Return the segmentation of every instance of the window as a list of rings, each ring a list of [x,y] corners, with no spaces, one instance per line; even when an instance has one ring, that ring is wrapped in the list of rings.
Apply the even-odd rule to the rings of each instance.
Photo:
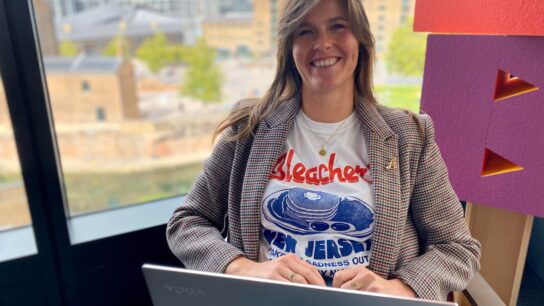
[[[236,1],[225,5],[225,13],[202,9],[198,1],[189,1],[183,6],[164,5],[161,10],[154,10],[162,1],[137,6],[136,1],[128,1],[122,10],[114,10],[104,1],[82,5],[79,10],[68,15],[55,11],[54,1],[34,0],[34,14],[40,16],[39,37],[62,169],[70,217],[180,196],[188,192],[205,158],[210,154],[212,147],[211,137],[219,121],[225,117],[236,102],[257,92],[264,93],[272,80],[275,57],[254,57],[255,53],[272,55],[275,44],[267,45],[263,39],[271,36],[271,23],[255,22],[251,9],[270,15],[274,12],[266,2],[255,2],[252,6]],[[119,29],[119,23],[127,16],[146,16],[146,18],[126,20],[126,27]],[[54,24],[71,24],[71,32],[58,31]],[[270,16],[259,20],[271,20]],[[148,27],[151,22],[157,27]],[[200,39],[200,34],[208,39]]]
[[[82,81],[81,86],[83,94],[84,93],[89,93],[90,89],[91,89],[90,85],[88,81]]]
[[[34,234],[30,226],[32,222],[30,216],[25,187],[22,177],[16,145],[3,84],[2,76],[0,74],[0,247],[0,263],[9,260],[35,254],[37,250],[35,242]]]
[[[29,225],[31,222],[27,201],[24,183],[22,179],[20,165],[8,108],[1,76],[0,77],[0,231],[16,228]],[[1,253],[4,246],[0,250]]]
[[[379,103],[392,106],[418,111],[420,98],[423,72],[423,65],[425,56],[426,34],[413,32],[411,24],[406,23],[413,18],[414,11],[410,9],[414,7],[415,0],[404,0],[400,1],[364,1],[365,8],[370,21],[371,29],[376,39],[376,52],[375,89]],[[416,55],[407,59],[402,55],[411,50],[417,50]],[[417,69],[402,69],[412,66],[415,62]]]
[[[105,111],[103,107],[97,107],[96,110],[96,115],[97,121],[104,121],[106,120],[106,116]]]

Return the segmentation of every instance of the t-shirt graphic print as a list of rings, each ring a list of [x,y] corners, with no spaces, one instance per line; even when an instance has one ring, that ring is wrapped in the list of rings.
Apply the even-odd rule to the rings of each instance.
[[[317,151],[309,148],[320,148],[319,140],[325,141],[341,123],[326,124],[312,121],[299,111],[293,130],[288,137],[285,153],[281,155],[274,167],[261,204],[261,220],[260,261],[272,260],[289,253],[294,253],[302,259],[315,266],[329,285],[337,271],[357,265],[368,265],[371,253],[374,218],[374,211],[368,160],[361,129],[354,113],[347,118],[342,129],[337,132],[339,136],[331,140],[325,156],[320,156]],[[313,133],[307,129],[312,127]]]

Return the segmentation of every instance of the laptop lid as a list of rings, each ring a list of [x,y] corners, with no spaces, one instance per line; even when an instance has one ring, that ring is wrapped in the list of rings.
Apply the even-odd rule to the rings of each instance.
[[[365,292],[313,286],[267,280],[204,272],[183,269],[149,264],[144,264],[142,268],[144,275],[154,306],[277,306],[300,305],[325,306],[355,306],[368,305],[391,306],[431,306],[458,305],[454,303],[441,302],[410,298],[405,298]]]

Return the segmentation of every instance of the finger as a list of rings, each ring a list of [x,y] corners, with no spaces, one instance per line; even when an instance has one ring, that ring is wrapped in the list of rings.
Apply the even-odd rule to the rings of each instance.
[[[358,271],[358,272],[353,278],[343,284],[340,288],[345,289],[368,291],[368,289],[376,279],[373,273],[366,269],[362,269]]]
[[[320,273],[315,269],[314,271],[313,266],[309,267],[305,265],[299,261],[293,261],[288,263],[289,268],[295,272],[297,274],[304,278],[308,284],[316,285],[321,286],[325,286],[325,282],[322,277]]]
[[[309,263],[304,260],[300,259],[300,262],[306,267],[315,275],[317,279],[322,280],[323,280],[323,276],[322,275],[317,268],[313,265]],[[324,284],[325,284],[324,280],[323,283]]]
[[[347,281],[340,286],[341,290],[342,289],[361,290],[362,288],[361,281],[359,281],[355,278],[351,279],[352,280]]]
[[[298,283],[304,284],[308,284],[304,277],[303,277],[296,272],[289,268],[285,266],[281,266],[278,270],[279,277],[287,282]]]
[[[295,272],[295,274],[292,278],[291,282],[296,283],[304,284],[308,284],[307,280],[302,276],[300,274],[296,274]]]
[[[308,271],[312,274],[307,277],[311,277],[315,282],[313,284],[322,286],[326,286],[325,282],[322,275],[316,267],[305,261],[301,259],[300,258],[298,263]]]
[[[336,272],[333,278],[332,288],[333,287],[338,288],[342,288],[343,285],[347,282],[354,278],[357,274],[358,269],[356,268],[349,268]]]
[[[326,286],[325,282],[316,267],[299,258],[299,257],[293,254],[289,254],[284,256],[286,265],[292,270],[296,273],[302,276],[308,284],[316,285],[321,286]]]
[[[316,267],[312,265],[306,261],[296,256],[294,260],[299,264],[306,267],[307,268],[312,271],[317,275],[315,276],[321,276],[321,275]]]

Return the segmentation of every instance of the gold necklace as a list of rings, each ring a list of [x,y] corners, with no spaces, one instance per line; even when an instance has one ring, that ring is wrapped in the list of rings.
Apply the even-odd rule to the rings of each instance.
[[[325,148],[325,147],[336,133],[337,133],[346,121],[351,115],[347,117],[343,120],[342,121],[331,135],[326,139],[325,143],[322,143],[317,135],[310,126],[307,120],[308,120],[306,115],[302,113],[303,119],[303,120],[306,126],[314,136],[321,145],[321,147],[319,151],[318,150],[319,155],[324,156],[325,156],[327,152]]]

